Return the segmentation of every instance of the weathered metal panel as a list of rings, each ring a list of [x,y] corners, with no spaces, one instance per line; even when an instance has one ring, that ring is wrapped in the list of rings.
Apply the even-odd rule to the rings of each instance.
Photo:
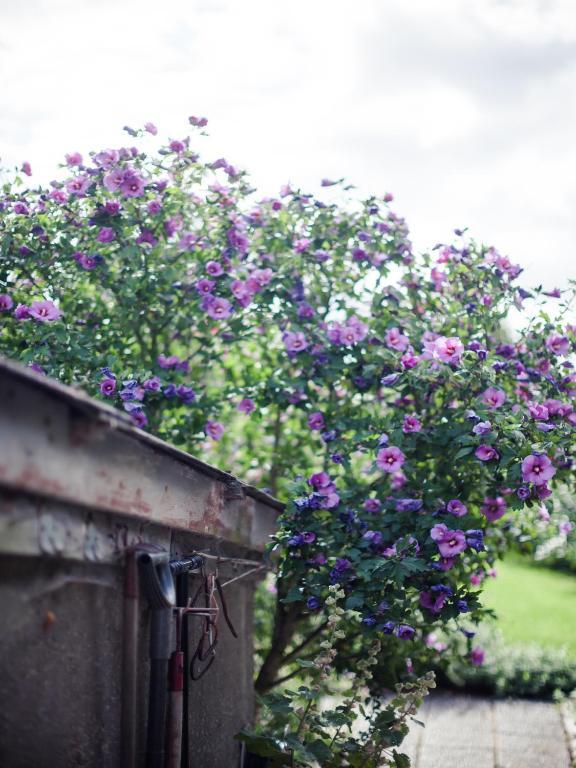
[[[18,365],[0,360],[0,604],[3,608],[0,629],[0,761],[1,768],[120,768],[120,742],[123,621],[123,555],[127,547],[146,542],[176,555],[198,551],[257,560],[274,527],[276,514],[283,506],[271,497],[133,427],[123,415],[75,390],[40,377]],[[222,625],[216,661],[203,679],[192,684],[190,704],[191,768],[227,768],[238,765],[239,745],[232,736],[252,719],[254,702],[252,678],[252,604],[253,576],[226,587],[228,609],[240,637],[236,640]],[[138,702],[139,767],[144,758],[148,676],[147,654],[149,611],[143,597],[139,609]],[[218,564],[224,577],[237,575],[241,566]],[[192,639],[199,630],[197,623],[191,630]]]
[[[217,537],[257,549],[264,547],[274,529],[278,502],[244,485],[233,478],[127,425],[123,419],[98,404],[90,409],[78,408],[74,391],[40,380],[35,374],[23,375],[4,363],[0,369],[0,486],[101,510],[139,517],[158,524]]]
[[[122,593],[122,566],[68,562],[55,558],[28,558],[0,556],[0,594],[3,618],[0,627],[0,765],[4,768],[120,768]],[[228,608],[240,639],[234,639],[225,626],[221,627],[216,661],[201,680],[190,685],[190,768],[238,768],[240,747],[232,736],[252,719],[254,700],[252,676],[252,581],[235,583],[226,589]],[[138,680],[138,766],[144,766],[148,676],[148,637],[149,613],[144,600],[140,606]],[[191,631],[192,643],[200,630],[197,624]]]

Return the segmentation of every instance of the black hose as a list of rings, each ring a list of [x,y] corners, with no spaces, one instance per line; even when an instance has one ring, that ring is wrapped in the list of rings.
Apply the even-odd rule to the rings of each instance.
[[[181,768],[189,768],[189,686],[189,677],[187,673],[184,675],[183,702],[182,733]],[[177,605],[180,607],[185,607],[189,596],[189,576],[187,570],[176,577],[176,583]],[[181,626],[181,649],[183,653],[184,669],[188,671],[189,659],[188,614],[183,614]]]
[[[157,608],[152,610],[150,634],[150,678],[146,768],[164,768],[165,760],[166,720],[168,696],[167,684],[170,653],[170,632],[172,612],[172,608]]]

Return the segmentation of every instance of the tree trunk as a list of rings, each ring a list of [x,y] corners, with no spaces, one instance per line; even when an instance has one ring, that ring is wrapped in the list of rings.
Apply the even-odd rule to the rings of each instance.
[[[301,619],[300,608],[297,604],[284,605],[280,600],[280,593],[277,599],[271,645],[255,682],[255,688],[258,694],[264,694],[273,687],[284,661],[284,653],[290,643]]]

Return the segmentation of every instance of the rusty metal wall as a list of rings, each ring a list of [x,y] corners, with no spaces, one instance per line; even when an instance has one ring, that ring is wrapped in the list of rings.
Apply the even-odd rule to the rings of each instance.
[[[123,625],[123,565],[63,559],[60,555],[28,555],[0,554],[0,604],[2,608],[0,627],[0,763],[3,768],[99,768],[120,766],[121,656]],[[251,720],[254,706],[252,668],[252,600],[254,581],[251,577],[231,584],[225,591],[229,612],[239,636],[236,640],[221,622],[216,661],[201,680],[190,684],[190,768],[220,768],[239,765],[239,746],[232,736]],[[140,606],[138,681],[140,762],[143,766],[147,705],[149,612],[143,597]],[[178,538],[178,552],[203,549],[208,542],[183,533]],[[170,529],[158,529],[151,541],[171,540]],[[84,510],[60,509],[60,521],[71,515],[85,516]],[[192,622],[190,636],[192,645],[198,636],[199,624]],[[219,566],[224,579],[237,573],[228,566]],[[22,507],[34,508],[34,499],[21,499]],[[9,502],[13,510],[19,506],[19,498],[12,496]]]
[[[123,416],[75,391],[44,379],[0,359],[0,768],[116,768],[120,763],[124,551],[130,546],[147,542],[177,555],[198,551],[259,561],[281,505],[270,497],[132,427]],[[216,661],[203,679],[190,685],[190,768],[234,768],[239,765],[240,745],[232,737],[253,718],[252,605],[255,577],[248,577],[225,588],[228,608],[239,637],[235,640],[221,621]],[[143,765],[147,708],[149,611],[143,598],[139,608],[138,719],[139,766]],[[242,571],[230,563],[219,566],[223,580]],[[191,636],[200,631],[195,623]]]

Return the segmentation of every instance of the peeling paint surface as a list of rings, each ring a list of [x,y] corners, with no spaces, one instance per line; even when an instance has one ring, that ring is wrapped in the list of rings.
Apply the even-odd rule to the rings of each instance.
[[[99,510],[137,517],[159,524],[215,537],[259,550],[263,549],[274,530],[279,503],[272,499],[268,504],[250,495],[253,491],[231,477],[200,462],[135,429],[127,428],[122,417],[116,424],[108,409],[82,395],[80,402],[93,404],[93,411],[79,410],[77,402],[79,395],[75,390],[43,381],[39,376],[30,381],[28,375],[14,376],[14,365],[0,362],[0,487]],[[56,548],[56,533],[46,530],[46,542],[52,537]]]

